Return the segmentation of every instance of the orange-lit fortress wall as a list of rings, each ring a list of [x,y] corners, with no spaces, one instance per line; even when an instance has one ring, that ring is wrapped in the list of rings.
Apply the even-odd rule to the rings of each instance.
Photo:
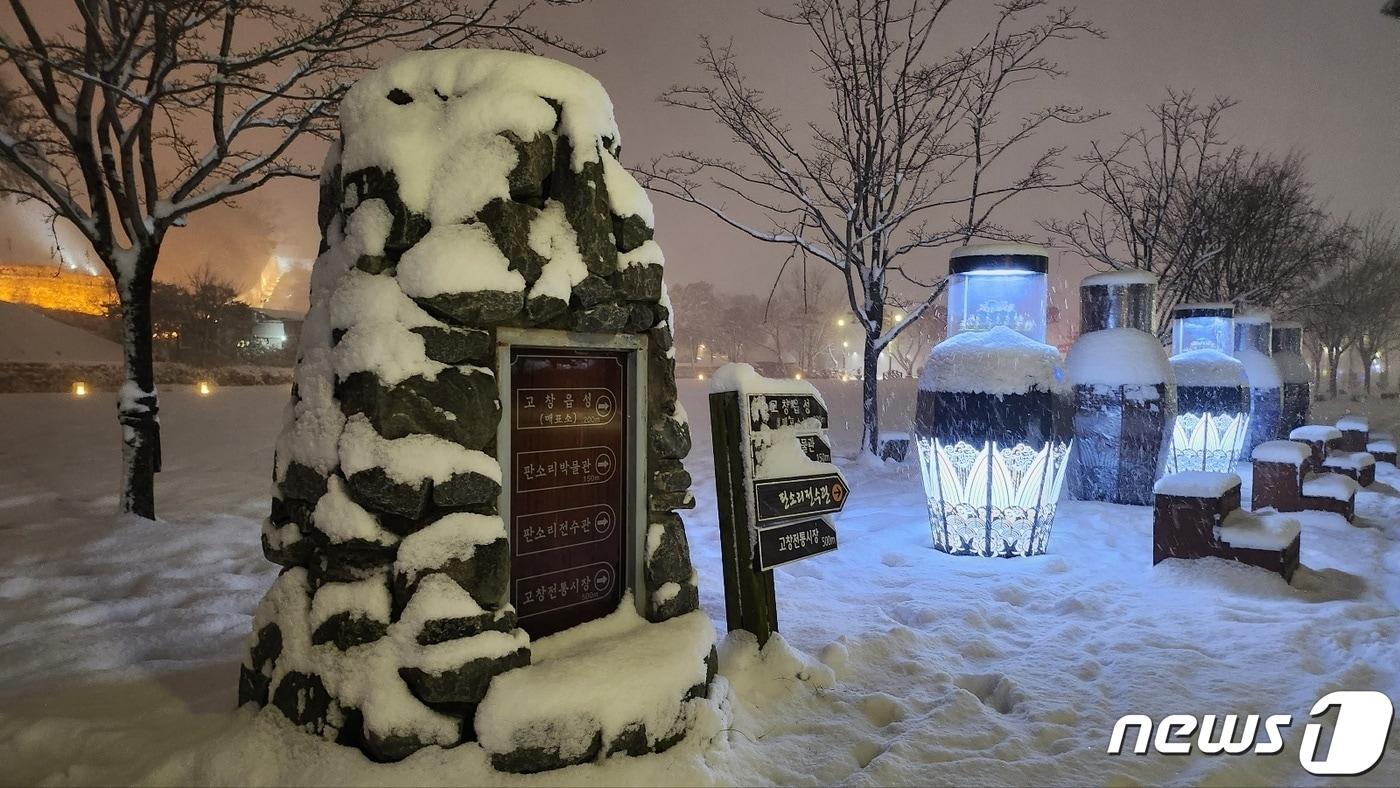
[[[107,307],[117,302],[115,288],[108,277],[65,271],[48,266],[0,264],[0,300],[52,309],[95,315],[104,315]]]

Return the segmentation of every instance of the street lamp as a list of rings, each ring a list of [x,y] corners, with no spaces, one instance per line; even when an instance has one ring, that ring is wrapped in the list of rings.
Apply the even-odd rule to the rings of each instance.
[[[1165,474],[1188,471],[1231,472],[1247,434],[1250,415],[1249,385],[1243,362],[1228,354],[1233,346],[1233,305],[1226,303],[1209,304],[1182,304],[1173,311],[1173,355],[1170,360],[1177,385],[1178,414],[1174,424]]]
[[[1081,332],[1065,362],[1075,390],[1074,449],[1067,477],[1071,497],[1131,505],[1152,505],[1156,480],[1176,411],[1176,390],[1173,372],[1161,343],[1152,333],[1155,308],[1156,277],[1147,271],[1116,271],[1087,277],[1080,284]]]
[[[1255,447],[1278,436],[1283,419],[1283,382],[1278,364],[1272,359],[1272,314],[1264,309],[1236,312],[1234,324],[1234,355],[1244,366],[1250,390],[1250,424],[1240,456],[1241,461],[1249,461]]]
[[[1312,372],[1302,353],[1302,324],[1277,322],[1272,326],[1272,356],[1279,368],[1283,384],[1283,413],[1277,437],[1286,440],[1293,430],[1306,425],[1310,415]]]
[[[954,252],[950,261],[948,338],[931,350],[920,381],[915,418],[915,433],[935,549],[956,555],[1013,557],[1044,554],[1071,446],[1070,395],[1062,381],[1058,350],[1044,343],[1049,255],[1044,248],[1022,244],[969,245]]]

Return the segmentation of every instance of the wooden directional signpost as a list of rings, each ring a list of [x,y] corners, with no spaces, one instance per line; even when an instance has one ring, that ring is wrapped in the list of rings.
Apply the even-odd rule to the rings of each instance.
[[[772,568],[837,549],[837,531],[827,516],[843,510],[850,489],[834,465],[827,433],[828,415],[815,389],[810,384],[760,378],[756,374],[725,376],[723,369],[715,378],[743,380],[739,390],[713,392],[709,397],[728,624],[730,630],[743,629],[755,634],[761,646],[778,627]],[[790,451],[794,444],[801,452]]]

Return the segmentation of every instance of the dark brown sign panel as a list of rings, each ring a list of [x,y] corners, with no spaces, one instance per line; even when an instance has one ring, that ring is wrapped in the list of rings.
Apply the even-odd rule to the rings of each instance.
[[[812,461],[830,463],[832,459],[831,448],[822,435],[816,434],[803,434],[798,436],[799,443],[806,456]]]
[[[825,517],[762,528],[758,530],[758,570],[765,570],[837,549],[837,534],[833,525]]]
[[[850,490],[838,472],[818,475],[753,481],[756,509],[756,523],[760,525],[803,517],[841,512]]]
[[[626,533],[628,448],[626,438],[628,374],[626,353],[608,351],[512,348],[511,352],[510,437],[512,582],[511,597],[522,627],[535,639],[611,613],[619,605],[626,583]]]
[[[750,429],[756,431],[765,426],[771,429],[800,425],[810,419],[818,419],[821,428],[828,427],[828,413],[820,401],[814,395],[800,394],[751,394],[749,398],[749,407]]]

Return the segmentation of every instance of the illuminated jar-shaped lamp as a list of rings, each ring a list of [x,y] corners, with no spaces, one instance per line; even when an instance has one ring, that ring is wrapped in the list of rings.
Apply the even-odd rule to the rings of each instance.
[[[1279,369],[1282,385],[1282,411],[1276,439],[1288,439],[1293,430],[1308,424],[1312,394],[1312,371],[1302,353],[1302,326],[1298,323],[1274,323],[1272,327],[1272,356]]]
[[[1234,311],[1231,304],[1183,304],[1173,311],[1173,355],[1170,360],[1176,380],[1178,413],[1173,428],[1165,473],[1189,471],[1232,472],[1248,430],[1250,407],[1249,389],[1244,364],[1231,355]]]
[[[1037,246],[997,244],[964,247],[954,252],[950,264],[948,339],[931,349],[919,387],[915,429],[935,548],[951,554],[1010,557],[1045,553],[1069,454],[1071,397],[1061,378],[1058,351],[1044,343],[1047,293],[1048,253]]]
[[[1123,271],[1093,275],[1080,282],[1081,334],[1067,356],[1066,367],[1074,391],[1074,447],[1068,472],[1069,493],[1073,498],[1133,505],[1152,505],[1154,498],[1153,487],[1161,467],[1176,409],[1176,382],[1164,348],[1151,332],[1154,318],[1156,278],[1147,271]]]
[[[1272,314],[1262,310],[1237,310],[1234,317],[1234,356],[1244,364],[1250,392],[1250,423],[1239,457],[1240,461],[1250,461],[1254,448],[1267,441],[1274,440],[1280,431],[1283,405],[1282,380],[1279,367],[1272,358]]]

